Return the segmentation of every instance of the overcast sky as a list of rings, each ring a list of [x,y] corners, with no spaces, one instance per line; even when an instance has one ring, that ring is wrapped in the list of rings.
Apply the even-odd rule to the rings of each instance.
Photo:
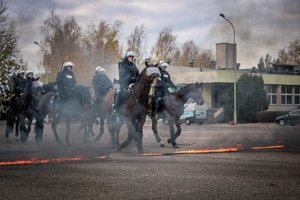
[[[55,9],[57,14],[63,18],[70,16],[74,16],[84,30],[91,23],[96,23],[103,19],[110,22],[117,20],[123,21],[121,40],[125,45],[127,36],[133,31],[134,27],[143,23],[146,29],[148,40],[147,45],[149,50],[154,45],[159,33],[164,27],[169,26],[173,28],[173,33],[177,35],[177,45],[180,46],[187,40],[193,39],[201,49],[211,49],[215,53],[215,44],[222,42],[233,42],[233,34],[231,26],[223,19],[218,15],[223,12],[227,18],[234,24],[236,31],[237,55],[237,61],[241,63],[241,68],[248,68],[257,65],[259,57],[263,56],[268,53],[275,58],[279,49],[285,47],[300,34],[300,0],[294,0],[183,0],[84,0],[10,0],[8,3],[10,16],[15,22],[17,30],[20,35],[19,47],[24,58],[29,64],[30,69],[36,69],[39,59],[38,50],[38,46],[34,45],[32,41],[40,41],[41,37],[40,30],[43,20],[49,16],[51,10]]]

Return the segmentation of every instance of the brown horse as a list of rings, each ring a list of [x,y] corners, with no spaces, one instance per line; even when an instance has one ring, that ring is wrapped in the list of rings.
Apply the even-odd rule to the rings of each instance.
[[[168,139],[168,143],[171,143],[174,148],[178,148],[176,141],[176,138],[181,134],[180,117],[183,114],[184,110],[184,104],[189,100],[187,99],[191,98],[197,102],[195,103],[202,105],[204,102],[200,88],[203,84],[198,82],[194,84],[189,84],[183,87],[177,91],[173,93],[171,93],[165,97],[164,110],[165,119],[166,121],[167,119],[170,130],[170,138]],[[157,125],[157,121],[156,119],[152,117],[152,121],[156,122]],[[176,125],[177,129],[175,133],[174,125]],[[157,128],[154,129],[157,130]]]
[[[106,118],[108,125],[108,129],[110,133],[112,145],[117,147],[117,149],[121,149],[127,147],[131,142],[133,138],[137,143],[139,153],[143,153],[142,142],[142,130],[146,117],[146,115],[149,111],[150,106],[149,103],[149,92],[152,84],[157,81],[158,75],[158,70],[156,66],[152,65],[146,65],[146,68],[142,71],[138,80],[136,84],[128,91],[129,93],[127,100],[125,100],[122,113],[118,116],[113,116],[112,113],[112,103],[113,105],[116,89],[112,87],[105,97],[100,107],[100,122],[101,128],[100,126],[99,135],[95,139],[96,142],[101,138],[104,132],[104,121]],[[120,129],[125,120],[128,131],[128,137],[126,141],[119,145],[119,135]]]
[[[137,148],[139,153],[143,153],[142,139],[143,135],[143,126],[146,119],[146,115],[150,112],[149,98],[153,98],[148,94],[150,93],[151,85],[156,83],[158,79],[159,75],[159,71],[157,66],[152,65],[145,65],[147,66],[141,73],[138,82],[134,85],[130,93],[128,98],[125,102],[123,107],[125,120],[127,126],[128,132],[127,140],[123,142],[120,146],[121,149],[126,148],[131,142],[133,139],[137,144]]]

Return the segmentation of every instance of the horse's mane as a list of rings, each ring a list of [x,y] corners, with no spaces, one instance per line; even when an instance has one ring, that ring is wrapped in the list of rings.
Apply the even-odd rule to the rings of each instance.
[[[175,96],[183,96],[188,92],[189,92],[192,86],[194,86],[194,83],[190,84],[188,84],[185,86],[181,88],[173,93]]]

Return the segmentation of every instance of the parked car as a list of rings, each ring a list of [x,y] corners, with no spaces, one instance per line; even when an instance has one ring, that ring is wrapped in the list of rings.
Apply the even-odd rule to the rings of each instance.
[[[207,120],[207,111],[208,107],[207,104],[199,105],[197,103],[190,99],[184,106],[185,106],[183,115],[180,117],[180,121],[186,123],[184,124],[189,125],[192,123],[196,123],[201,124],[205,121]]]
[[[282,126],[283,126],[287,124],[293,125],[300,124],[300,109],[292,111],[285,115],[280,116],[276,118],[276,123]]]

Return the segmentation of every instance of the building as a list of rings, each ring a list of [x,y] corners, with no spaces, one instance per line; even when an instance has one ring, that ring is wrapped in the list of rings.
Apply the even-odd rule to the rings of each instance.
[[[253,74],[262,76],[264,81],[267,98],[269,102],[269,111],[288,111],[296,109],[300,106],[300,76],[298,72],[299,66],[283,65],[272,65],[274,67],[263,70],[250,69],[240,70],[236,70],[236,80],[238,80],[241,75],[245,73]],[[222,109],[226,99],[227,91],[232,84],[233,86],[234,76],[234,70],[220,70],[204,69],[201,71],[198,69],[183,67],[170,67],[170,72],[174,82],[177,84],[185,84],[199,82],[204,82],[203,91],[203,95],[206,102],[213,113],[217,112]]]

